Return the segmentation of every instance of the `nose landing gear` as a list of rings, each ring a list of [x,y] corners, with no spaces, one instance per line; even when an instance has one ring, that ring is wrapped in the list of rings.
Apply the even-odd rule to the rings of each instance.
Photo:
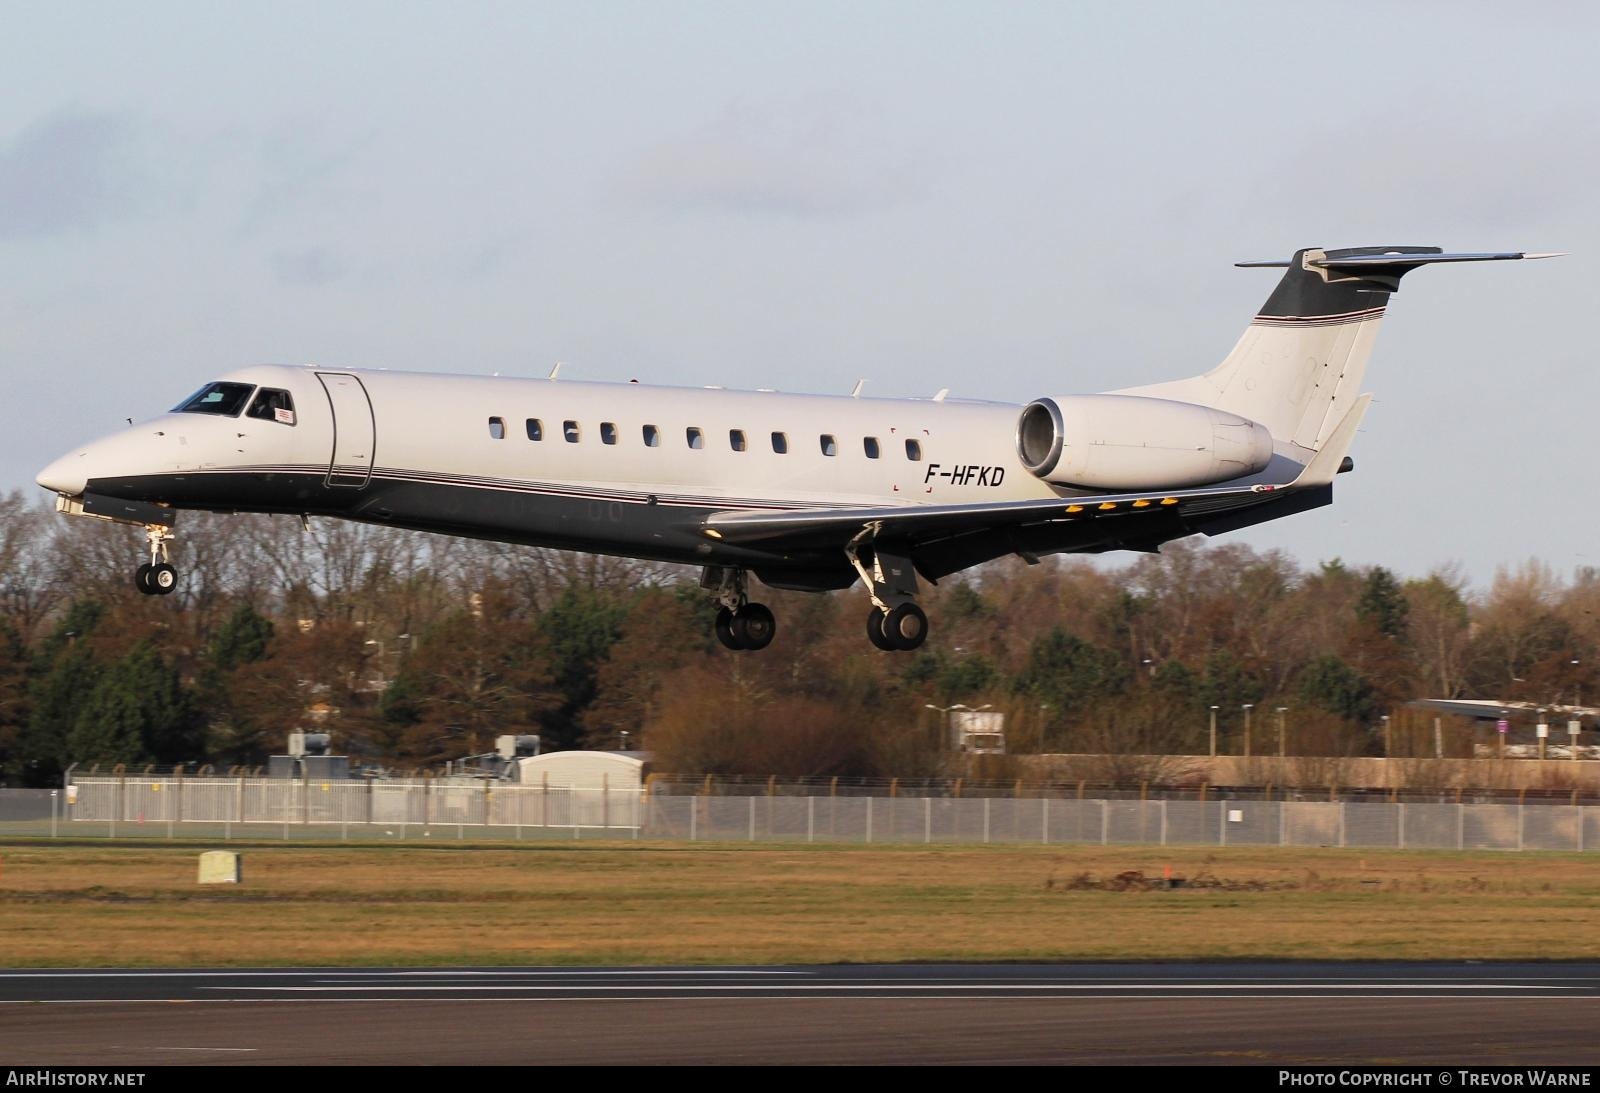
[[[177,581],[177,570],[169,561],[167,544],[175,537],[170,526],[151,524],[146,526],[146,533],[149,546],[150,560],[136,568],[135,585],[141,593],[148,595],[168,595],[175,589]]]

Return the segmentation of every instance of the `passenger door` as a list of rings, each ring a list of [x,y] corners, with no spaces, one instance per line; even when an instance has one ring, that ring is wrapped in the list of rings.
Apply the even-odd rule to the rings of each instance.
[[[370,481],[375,443],[375,417],[368,393],[358,377],[350,374],[317,372],[318,377],[328,397],[333,418],[334,438],[326,484],[330,487],[362,488]]]

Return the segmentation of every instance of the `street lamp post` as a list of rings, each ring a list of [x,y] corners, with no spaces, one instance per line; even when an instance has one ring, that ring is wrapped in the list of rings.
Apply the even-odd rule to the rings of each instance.
[[[1214,758],[1217,754],[1217,719],[1219,706],[1215,705],[1210,705],[1209,751],[1209,755]]]
[[[1247,703],[1242,706],[1244,713],[1243,748],[1243,755],[1247,758],[1251,756],[1251,713],[1254,704]]]
[[[1280,758],[1286,756],[1286,735],[1285,718],[1287,707],[1281,706],[1275,708],[1278,716],[1278,754]]]

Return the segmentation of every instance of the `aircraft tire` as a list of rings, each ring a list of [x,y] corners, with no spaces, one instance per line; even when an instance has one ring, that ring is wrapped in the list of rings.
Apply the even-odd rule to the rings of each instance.
[[[164,595],[170,594],[176,588],[177,576],[176,568],[168,563],[162,562],[151,567],[146,577],[146,581],[149,591],[155,594]]]
[[[734,636],[740,640],[742,648],[751,651],[763,650],[774,639],[776,627],[775,617],[769,608],[759,603],[747,603],[732,615],[731,625]]]
[[[149,575],[153,567],[151,563],[143,563],[136,569],[135,580],[135,585],[139,592],[146,595],[155,594],[149,583]]]
[[[870,610],[867,620],[867,634],[873,646],[882,651],[894,651],[898,648],[890,639],[884,630],[885,614],[881,609],[874,605]]]
[[[928,621],[925,613],[916,603],[906,602],[894,607],[886,618],[883,625],[886,639],[893,643],[894,648],[904,651],[914,650],[924,644],[928,631]]]
[[[725,606],[720,608],[717,614],[714,627],[716,635],[720,643],[726,648],[733,651],[741,651],[745,648],[736,635],[732,626],[733,612]]]

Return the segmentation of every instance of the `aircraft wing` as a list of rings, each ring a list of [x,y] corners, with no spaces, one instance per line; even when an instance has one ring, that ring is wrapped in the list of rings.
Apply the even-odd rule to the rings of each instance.
[[[1065,520],[1091,520],[1115,513],[1126,514],[1175,509],[1186,514],[1219,513],[1261,504],[1283,487],[1256,486],[1243,489],[1201,490],[1094,495],[1077,498],[1056,498],[964,504],[887,506],[842,509],[773,511],[735,510],[714,513],[703,522],[707,535],[731,543],[757,543],[767,540],[838,532],[848,537],[870,524],[879,524],[879,533],[912,540],[976,528],[989,529]]]
[[[711,513],[700,525],[707,537],[732,544],[756,546],[782,541],[791,544],[845,541],[871,527],[876,537],[914,544],[965,534],[1073,522],[1091,522],[1114,518],[1119,522],[1114,538],[1123,544],[1141,539],[1139,525],[1164,513],[1163,527],[1176,529],[1163,538],[1205,530],[1226,530],[1256,521],[1231,515],[1262,506],[1282,507],[1287,495],[1315,490],[1327,491],[1347,452],[1372,396],[1362,396],[1327,441],[1291,482],[1169,491],[1152,491],[959,504],[787,510],[733,510]]]

